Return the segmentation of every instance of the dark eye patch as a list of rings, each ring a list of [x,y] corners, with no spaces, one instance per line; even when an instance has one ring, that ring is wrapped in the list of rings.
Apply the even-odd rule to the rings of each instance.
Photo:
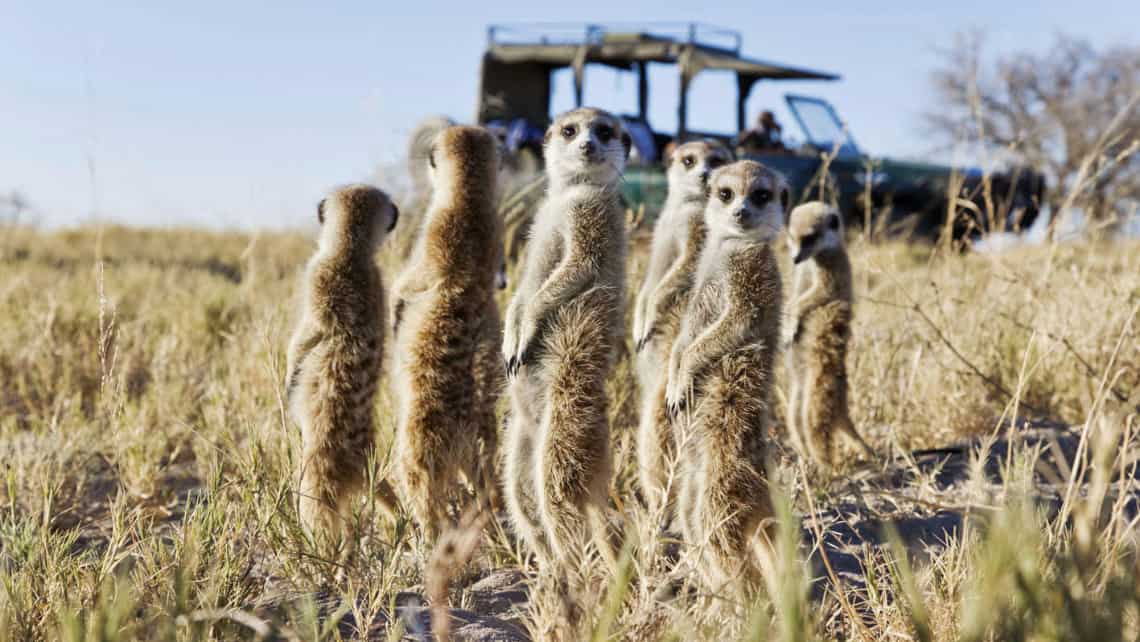
[[[564,138],[568,139],[572,139],[577,133],[577,128],[573,125],[564,125],[561,130],[561,134]]]
[[[765,188],[764,188],[753,191],[749,196],[749,199],[754,205],[762,207],[771,201],[773,195],[771,191]]]
[[[732,200],[733,196],[733,191],[728,188],[721,188],[718,192],[718,197],[722,202],[727,204]]]
[[[815,244],[819,239],[819,232],[814,232],[804,236],[801,240],[801,245],[808,246]]]
[[[595,133],[598,138],[604,145],[614,138],[614,129],[610,125],[602,124],[595,127]]]
[[[430,168],[435,168],[436,164],[434,156],[435,154],[435,149],[434,147],[429,150],[428,159]]]
[[[717,156],[711,156],[707,161],[707,165],[710,169],[714,169],[721,166],[725,164],[726,160],[721,157]]]
[[[685,167],[692,167],[694,163],[694,158],[692,155],[688,155],[683,158],[683,163]]]

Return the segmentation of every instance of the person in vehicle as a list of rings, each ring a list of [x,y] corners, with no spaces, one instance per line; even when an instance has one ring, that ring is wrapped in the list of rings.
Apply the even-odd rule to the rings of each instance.
[[[785,149],[782,139],[782,127],[776,120],[772,111],[764,110],[759,115],[756,127],[742,132],[735,137],[732,142],[733,147],[740,152],[751,152],[781,150]]]

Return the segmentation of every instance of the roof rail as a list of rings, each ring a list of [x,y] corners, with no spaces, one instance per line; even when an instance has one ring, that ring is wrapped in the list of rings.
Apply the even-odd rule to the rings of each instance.
[[[696,22],[609,23],[605,24],[562,22],[535,22],[491,25],[487,27],[488,46],[518,44],[540,45],[573,44],[600,44],[609,36],[629,35],[634,34],[650,38],[674,41],[732,53],[739,56],[741,51],[742,39],[739,31]]]

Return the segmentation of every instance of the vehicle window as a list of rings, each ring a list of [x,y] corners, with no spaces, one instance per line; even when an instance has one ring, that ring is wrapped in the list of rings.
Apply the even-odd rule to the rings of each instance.
[[[788,95],[787,100],[789,106],[804,132],[806,139],[822,150],[829,150],[839,144],[841,154],[859,154],[848,132],[844,132],[843,125],[830,105],[822,100]]]

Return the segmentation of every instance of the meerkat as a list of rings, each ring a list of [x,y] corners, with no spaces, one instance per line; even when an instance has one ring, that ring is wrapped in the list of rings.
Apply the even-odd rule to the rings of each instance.
[[[668,192],[665,204],[654,226],[648,269],[636,299],[633,317],[633,332],[636,354],[636,373],[642,398],[637,443],[638,468],[641,488],[652,513],[671,503],[665,495],[668,478],[668,464],[673,458],[672,426],[665,410],[663,372],[685,308],[705,236],[703,216],[708,176],[711,171],[733,160],[732,153],[720,143],[709,141],[692,141],[675,148],[667,161]]]
[[[677,504],[678,519],[686,543],[703,547],[705,579],[714,584],[740,579],[749,583],[762,577],[772,509],[768,492],[765,459],[773,370],[780,337],[782,285],[772,244],[782,229],[789,198],[788,186],[780,175],[753,161],[739,161],[714,171],[709,178],[709,196],[704,215],[708,235],[699,261],[695,283],[677,340],[670,353],[666,398],[670,413],[678,422],[678,439],[684,439]]]
[[[502,256],[502,224],[496,208],[496,185],[500,159],[495,138],[481,127],[452,126],[437,134],[427,158],[432,184],[432,196],[415,249],[392,290],[392,322],[395,345],[392,381],[398,405],[395,460],[405,500],[429,542],[438,536],[461,478],[491,506],[495,498],[494,463],[497,450],[495,407],[502,384],[503,365],[498,356],[502,330],[495,300],[496,276],[489,266],[499,266]]]
[[[787,240],[794,264],[790,316],[793,331],[785,357],[789,388],[788,432],[797,447],[819,465],[828,466],[835,464],[834,434],[843,435],[867,457],[874,453],[856,431],[848,413],[848,394],[845,359],[851,331],[853,299],[851,265],[843,243],[843,228],[839,212],[826,204],[816,201],[797,206],[789,217]]]
[[[549,190],[532,224],[522,279],[507,310],[502,353],[507,366],[511,403],[502,474],[506,503],[514,529],[543,562],[564,562],[584,534],[593,533],[604,550],[602,520],[610,479],[611,463],[605,382],[622,335],[626,233],[625,214],[619,195],[619,182],[632,142],[618,119],[601,110],[582,108],[559,115],[545,133],[544,152]]]
[[[386,243],[387,251],[404,263],[408,260],[422,231],[424,218],[432,197],[432,182],[429,173],[427,160],[431,146],[439,133],[443,130],[456,124],[452,119],[440,115],[426,117],[418,123],[409,135],[407,147],[407,174],[410,179],[410,192],[400,204],[404,221],[394,233],[393,238]]]
[[[388,234],[394,229],[400,213],[387,194],[373,187],[359,184],[339,188],[318,204],[319,247],[305,269],[301,315],[287,352],[287,397],[291,413],[302,432],[299,513],[303,525],[312,539],[338,542],[344,535],[349,503],[367,480],[366,465],[374,444],[374,398],[382,366],[385,309],[383,284],[373,255]],[[379,498],[388,510],[394,509],[394,498],[386,485],[380,485]]]

